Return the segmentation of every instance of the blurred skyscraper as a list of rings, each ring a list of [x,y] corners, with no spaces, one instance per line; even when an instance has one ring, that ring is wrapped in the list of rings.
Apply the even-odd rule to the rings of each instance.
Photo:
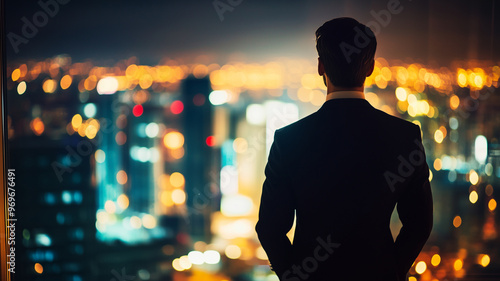
[[[88,280],[91,275],[91,264],[95,246],[95,187],[92,183],[91,151],[84,151],[78,144],[78,138],[67,138],[63,141],[51,140],[44,137],[24,137],[10,143],[10,168],[16,169],[16,182],[17,186],[16,201],[16,215],[18,219],[16,229],[16,258],[17,270],[13,280],[62,280],[66,281]]]

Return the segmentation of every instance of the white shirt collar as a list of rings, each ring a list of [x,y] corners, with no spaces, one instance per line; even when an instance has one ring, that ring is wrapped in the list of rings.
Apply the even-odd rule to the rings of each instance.
[[[365,99],[365,96],[363,92],[361,91],[336,91],[327,94],[326,99],[327,101],[333,99],[348,98],[352,98]]]

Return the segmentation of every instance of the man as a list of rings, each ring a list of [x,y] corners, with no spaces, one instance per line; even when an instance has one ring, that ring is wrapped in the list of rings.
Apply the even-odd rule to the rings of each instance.
[[[376,38],[369,28],[351,18],[337,18],[323,24],[316,32],[318,58],[318,74],[324,78],[327,89],[326,101],[318,111],[290,125],[276,131],[265,171],[266,179],[263,185],[259,217],[256,229],[260,241],[267,254],[273,270],[282,281],[319,280],[364,280],[399,281],[406,280],[406,275],[429,236],[432,228],[432,196],[428,179],[429,173],[421,140],[421,131],[417,125],[389,115],[372,107],[364,98],[363,87],[365,78],[373,73]],[[395,242],[390,231],[390,218],[396,204],[399,216],[403,226]],[[297,219],[293,243],[286,236],[294,221],[294,213]]]

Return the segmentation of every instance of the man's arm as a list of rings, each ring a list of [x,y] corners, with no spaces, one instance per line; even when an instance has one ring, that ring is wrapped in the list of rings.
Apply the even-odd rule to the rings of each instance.
[[[292,246],[289,239],[286,235],[291,228],[293,223],[294,217],[293,195],[290,189],[290,180],[284,168],[283,160],[278,142],[278,133],[276,132],[273,144],[272,144],[267,164],[265,170],[266,179],[263,185],[259,214],[259,220],[256,226],[258,237],[262,245],[268,256],[270,262],[273,269],[280,278],[285,271],[291,267],[292,263]]]
[[[414,175],[410,178],[411,182],[406,186],[399,199],[397,205],[397,209],[399,217],[403,225],[395,243],[398,265],[398,275],[405,280],[408,271],[419,254],[428,238],[432,229],[433,221],[433,202],[430,184],[428,179],[429,175],[429,169],[425,159],[425,153],[421,141],[420,129],[418,129],[418,134],[416,137],[418,145],[412,153],[418,153],[423,157],[422,164],[415,167]]]

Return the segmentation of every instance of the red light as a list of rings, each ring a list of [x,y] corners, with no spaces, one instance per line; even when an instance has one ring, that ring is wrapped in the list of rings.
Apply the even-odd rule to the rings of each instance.
[[[142,115],[143,113],[143,109],[142,105],[135,105],[133,108],[132,112],[134,116],[138,117]]]
[[[215,145],[215,137],[213,136],[208,136],[206,139],[206,144],[211,147]]]
[[[173,114],[179,114],[183,111],[184,107],[183,103],[181,101],[177,100],[171,103],[170,109]]]

